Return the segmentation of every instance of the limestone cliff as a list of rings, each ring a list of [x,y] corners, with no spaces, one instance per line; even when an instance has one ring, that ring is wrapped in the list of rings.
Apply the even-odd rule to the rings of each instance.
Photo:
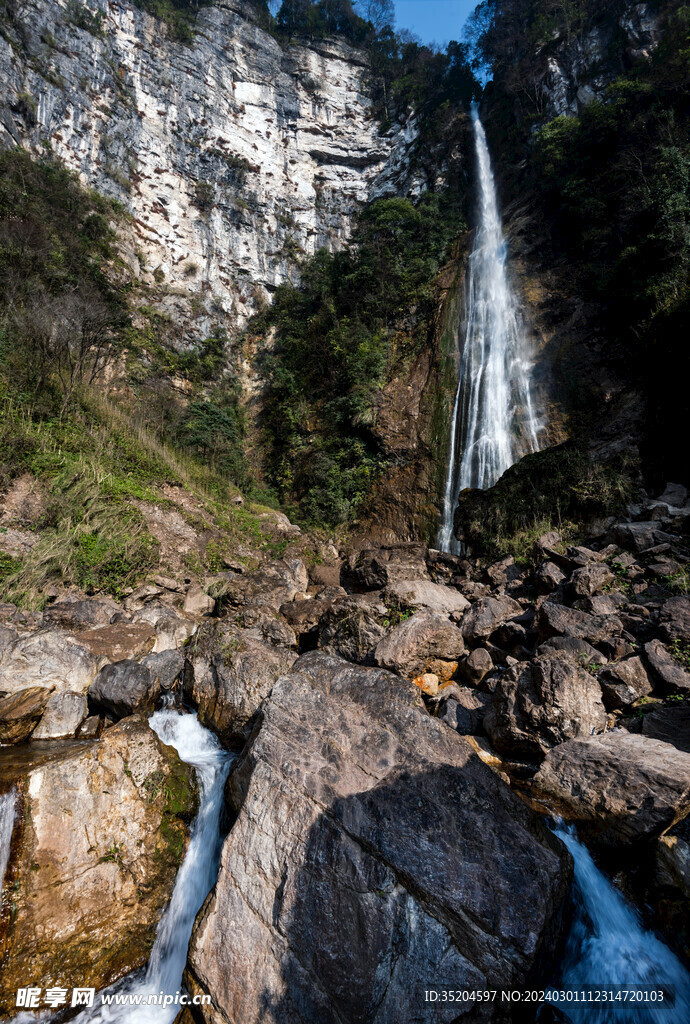
[[[413,120],[380,135],[366,90],[367,58],[337,38],[284,48],[257,23],[252,6],[240,0],[223,0],[199,12],[192,45],[167,40],[164,25],[125,0],[92,0],[88,9],[101,18],[88,31],[68,0],[12,0],[0,16],[0,146],[23,145],[38,155],[49,147],[90,186],[122,201],[132,218],[123,258],[131,275],[154,290],[153,303],[169,314],[187,339],[203,337],[218,323],[232,334],[280,282],[296,277],[295,259],[323,247],[338,248],[349,235],[352,215],[363,202],[387,192],[417,193],[422,187],[409,168],[408,153],[416,132]]]

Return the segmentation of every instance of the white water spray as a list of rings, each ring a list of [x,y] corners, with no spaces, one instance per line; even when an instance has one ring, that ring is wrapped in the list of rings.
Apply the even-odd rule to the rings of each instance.
[[[140,1005],[98,1005],[98,995],[94,1008],[83,1012],[76,1018],[79,1024],[147,1024],[171,1024],[181,1006],[143,1005],[147,996],[160,994],[173,995],[180,989],[191,933],[196,915],[216,880],[221,844],[219,824],[224,788],[230,765],[230,757],[220,746],[215,736],[200,724],[195,714],[182,714],[167,708],[153,714],[148,722],[163,742],[175,748],[181,759],[195,768],[200,792],[200,805],[186,854],[177,876],[171,900],[160,921],[150,959],[145,972],[126,977],[106,991],[121,996],[142,996]]]
[[[7,793],[0,794],[0,895],[3,887],[5,874],[9,860],[11,841],[15,815],[15,792],[13,790]]]
[[[622,986],[645,985],[672,991],[675,997],[674,1007],[658,1008],[653,1004],[636,1002],[627,1006],[616,1003],[611,1007],[576,1006],[573,1002],[562,1007],[574,1024],[686,1024],[690,1017],[690,975],[672,951],[651,932],[643,928],[636,912],[596,866],[586,847],[577,840],[573,829],[562,825],[554,830],[567,847],[574,859],[577,907],[576,917],[569,938],[560,979],[556,987],[599,988]]]
[[[498,208],[495,184],[484,130],[473,103],[472,110],[479,188],[479,221],[468,266],[466,331],[461,353],[459,378],[453,411],[449,459],[441,521],[437,542],[441,550],[458,551],[458,546],[453,534],[453,516],[459,493],[466,488],[489,488],[520,457],[538,448],[538,426],[531,390],[528,344],[506,270],[506,248]]]

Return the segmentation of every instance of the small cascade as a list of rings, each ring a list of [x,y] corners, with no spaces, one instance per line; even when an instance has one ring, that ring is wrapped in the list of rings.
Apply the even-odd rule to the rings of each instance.
[[[475,103],[472,112],[479,187],[479,217],[472,250],[468,261],[465,335],[460,354],[460,370],[452,418],[449,460],[440,526],[437,542],[442,551],[459,551],[453,535],[453,519],[459,493],[466,488],[489,488],[520,457],[538,449],[539,425],[534,406],[530,376],[529,348],[506,268],[506,246],[498,210],[496,190],[485,133]]]
[[[175,748],[181,759],[195,768],[200,792],[200,805],[184,860],[179,870],[170,902],[159,923],[150,959],[145,971],[125,977],[105,991],[124,1000],[118,1005],[101,1005],[98,995],[93,1008],[84,1011],[75,1019],[82,1024],[132,1024],[171,1024],[180,1009],[179,1005],[146,1004],[147,997],[160,994],[173,995],[180,990],[194,920],[204,900],[215,883],[222,842],[219,829],[225,782],[230,768],[230,757],[213,734],[199,723],[196,714],[185,714],[168,707],[154,713],[148,722],[163,742]]]
[[[12,835],[15,817],[15,805],[16,797],[15,790],[0,795],[0,894],[2,891],[5,874],[9,860]]]
[[[653,933],[644,929],[635,910],[599,870],[585,846],[576,839],[574,828],[561,825],[554,830],[573,856],[576,888],[576,915],[569,938],[560,977],[555,987],[599,988],[642,985],[671,991],[676,999],[672,1008],[637,1001],[628,1005],[617,1003],[610,1007],[578,1006],[573,1003],[564,1004],[563,1009],[574,1024],[685,1024],[690,1018],[690,975],[674,953]]]

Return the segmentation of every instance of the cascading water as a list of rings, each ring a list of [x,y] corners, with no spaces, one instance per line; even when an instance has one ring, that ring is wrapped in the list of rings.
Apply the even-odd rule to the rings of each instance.
[[[574,1024],[685,1024],[690,1018],[690,975],[672,951],[651,932],[643,928],[635,911],[596,866],[586,847],[577,840],[573,829],[561,825],[554,830],[573,855],[577,902],[576,915],[569,939],[557,988],[572,987],[580,989],[643,985],[672,991],[676,1004],[665,1008],[644,1003],[614,1004],[610,1007],[579,1006],[569,1002],[562,1007]]]
[[[129,999],[119,1005],[96,1005],[75,1018],[81,1024],[130,1024],[134,1020],[139,1024],[171,1024],[181,1006],[146,1005],[143,1000],[159,993],[173,995],[180,989],[190,937],[196,915],[216,879],[221,843],[219,824],[224,788],[230,765],[230,757],[220,746],[215,736],[200,724],[195,714],[182,714],[167,707],[151,715],[149,723],[162,741],[176,749],[181,759],[195,768],[200,792],[200,805],[186,854],[177,876],[171,900],[160,921],[150,959],[145,972],[128,976],[106,991],[120,997],[141,996],[143,1001],[137,1006]]]
[[[2,890],[5,873],[9,859],[12,834],[15,815],[15,793],[13,789],[8,793],[0,794],[0,894]]]
[[[441,521],[437,542],[441,550],[452,551],[458,547],[453,535],[453,518],[459,492],[466,488],[489,488],[521,456],[537,449],[539,429],[531,389],[528,346],[506,270],[506,252],[489,152],[477,108],[473,103],[472,112],[479,187],[479,219],[468,267],[465,338],[460,355],[460,371],[452,418],[450,450]]]

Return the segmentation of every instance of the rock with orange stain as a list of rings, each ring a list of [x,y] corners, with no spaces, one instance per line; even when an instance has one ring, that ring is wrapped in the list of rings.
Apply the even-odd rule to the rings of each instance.
[[[418,676],[413,680],[414,684],[420,688],[425,693],[431,696],[436,696],[439,689],[439,678],[435,673],[427,672]]]

